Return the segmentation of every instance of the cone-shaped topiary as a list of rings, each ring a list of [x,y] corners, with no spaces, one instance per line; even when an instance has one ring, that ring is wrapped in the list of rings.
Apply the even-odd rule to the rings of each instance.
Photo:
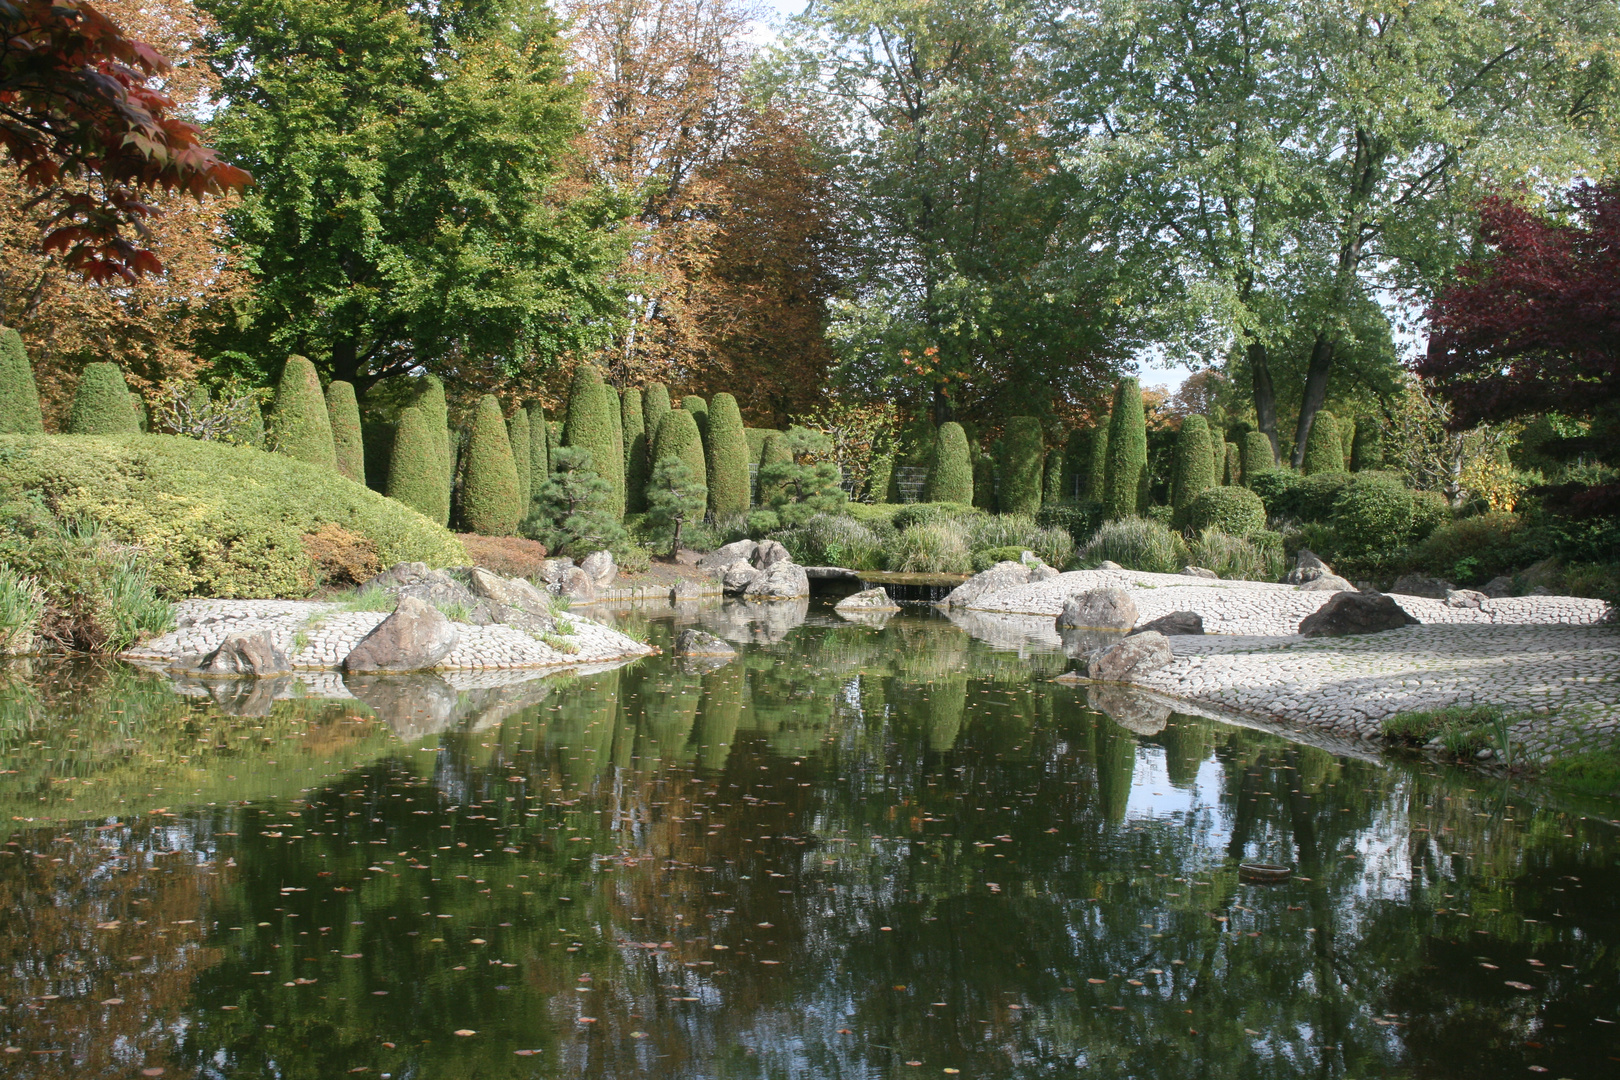
[[[43,434],[43,421],[37,387],[21,336],[15,329],[0,330],[0,434]]]
[[[430,411],[421,404],[400,409],[390,455],[386,491],[387,495],[434,521],[442,499],[443,472],[440,466],[440,442],[431,425]]]
[[[1382,442],[1382,429],[1376,420],[1370,417],[1362,417],[1357,420],[1355,425],[1350,464],[1351,470],[1355,472],[1381,469],[1385,463]]]
[[[980,452],[973,455],[973,506],[992,513],[998,509],[995,457],[989,452]]]
[[[644,429],[648,443],[649,461],[649,475],[653,460],[651,456],[659,425],[664,415],[671,411],[671,402],[667,387],[660,383],[652,383],[645,388],[642,396],[644,423]]]
[[[709,512],[716,518],[744,512],[748,509],[750,492],[748,448],[740,411],[734,396],[728,393],[718,393],[710,401],[708,411],[708,436],[705,442],[707,473],[707,495]]]
[[[1090,457],[1088,461],[1083,499],[1090,502],[1102,503],[1105,490],[1108,436],[1111,417],[1105,416],[1091,431]]]
[[[326,405],[316,369],[308,359],[295,355],[288,358],[278,384],[270,417],[271,440],[275,451],[309,463],[337,470],[336,451]]]
[[[329,422],[332,432],[338,470],[340,474],[358,483],[365,484],[364,449],[359,410],[353,385],[345,381],[333,381],[326,390],[326,402]]]
[[[1223,476],[1223,484],[1227,486],[1236,486],[1242,484],[1242,456],[1240,446],[1234,442],[1226,442]]]
[[[791,465],[793,461],[792,453],[788,447],[784,433],[773,433],[767,436],[762,446],[759,466],[762,476],[769,465]],[[771,505],[772,497],[780,494],[782,484],[767,485],[762,478],[758,495],[759,505],[766,506]]]
[[[650,474],[648,438],[646,434],[643,396],[640,390],[627,388],[623,393],[621,415],[625,446],[626,511],[630,513],[641,513],[647,511],[646,486]]]
[[[518,489],[519,521],[527,515],[532,496],[532,465],[531,461],[532,441],[528,413],[519,408],[508,421],[508,431],[518,479]]]
[[[443,384],[436,375],[429,374],[423,378],[421,391],[417,402],[423,409],[424,420],[433,439],[440,470],[439,488],[432,512],[424,511],[427,516],[442,525],[447,525],[450,517],[452,491],[456,463],[449,427],[448,409]]]
[[[1134,516],[1145,512],[1149,485],[1145,415],[1140,388],[1136,378],[1125,378],[1116,386],[1109,428],[1103,503],[1106,517],[1111,520]]]
[[[562,445],[583,448],[590,456],[593,471],[610,487],[609,509],[622,519],[623,494],[622,453],[615,435],[616,426],[609,405],[611,390],[602,383],[600,371],[591,363],[581,363],[576,369],[571,385],[562,439]],[[614,395],[614,412],[618,406]]]
[[[65,430],[67,434],[85,435],[138,434],[140,426],[123,373],[116,364],[100,362],[86,365],[75,394]],[[324,404],[319,409],[323,424],[325,419]],[[319,387],[317,381],[315,393],[319,403]]]
[[[1060,448],[1055,448],[1047,452],[1044,472],[1042,505],[1057,503],[1063,499],[1063,471],[1064,451]]]
[[[1317,412],[1312,422],[1302,463],[1304,474],[1309,475],[1320,473],[1345,471],[1345,463],[1340,433],[1336,419],[1331,413],[1324,409]]]
[[[536,497],[540,487],[545,481],[551,470],[548,431],[548,423],[543,406],[538,401],[530,402],[527,409],[531,436],[530,458],[531,486],[531,501]]]
[[[923,499],[928,502],[972,504],[974,494],[974,476],[967,437],[962,425],[953,421],[941,425],[936,433],[935,448],[926,481]]]
[[[694,395],[687,395],[681,399],[680,406],[686,411],[692,413],[697,423],[700,434],[706,441],[708,426],[708,403],[701,397]]]
[[[468,531],[487,536],[506,536],[515,534],[520,519],[519,484],[509,433],[498,401],[493,395],[485,395],[480,401],[464,450],[464,467],[461,494],[460,521]]]
[[[1187,508],[1197,496],[1214,485],[1214,479],[1207,419],[1203,415],[1193,414],[1185,418],[1177,437],[1171,489],[1172,523],[1177,528],[1186,526]]]
[[[1032,417],[1010,417],[1003,435],[1000,474],[999,507],[1002,513],[1018,513],[1033,514],[1040,509],[1045,453],[1043,434],[1039,421]]]
[[[626,452],[622,419],[622,402],[618,390],[610,384],[604,383],[601,390],[604,400],[604,409],[611,427],[613,444],[611,460],[605,462],[601,474],[612,486],[612,507],[617,516],[616,521],[622,521],[628,502],[626,488]]]
[[[1275,470],[1277,465],[1274,447],[1268,435],[1261,431],[1249,431],[1244,436],[1242,447],[1242,483],[1246,486],[1252,486],[1254,477],[1264,472]]]
[[[658,463],[668,458],[678,458],[692,470],[692,483],[701,482],[707,486],[707,466],[701,438],[695,417],[686,410],[673,410],[664,415],[653,441],[653,458],[655,471]]]
[[[1220,432],[1210,431],[1208,440],[1211,448],[1212,464],[1212,478],[1214,486],[1220,486],[1224,484],[1224,471],[1226,444]]]

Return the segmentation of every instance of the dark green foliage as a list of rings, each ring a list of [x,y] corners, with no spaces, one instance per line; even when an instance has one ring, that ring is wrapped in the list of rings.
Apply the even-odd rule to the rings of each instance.
[[[508,427],[510,443],[518,480],[518,491],[519,521],[526,517],[532,497],[533,486],[532,469],[532,436],[529,417],[526,411],[518,409],[509,420]]]
[[[1044,438],[1040,423],[1036,418],[1020,416],[1008,419],[1002,442],[1002,453],[999,461],[1000,473],[999,508],[1002,513],[1020,513],[1033,515],[1040,508],[1045,457]]]
[[[428,374],[424,379],[418,403],[423,407],[425,420],[436,445],[441,478],[437,492],[434,512],[427,515],[442,525],[448,525],[451,506],[451,493],[456,470],[449,424],[448,410],[443,384],[436,375]]]
[[[625,531],[615,515],[611,485],[594,471],[589,451],[579,446],[559,446],[552,457],[552,471],[536,495],[531,514],[522,527],[524,534],[543,543],[553,552],[578,558],[600,550],[611,550],[625,539]]]
[[[1381,425],[1372,417],[1360,417],[1355,424],[1350,460],[1351,471],[1356,472],[1380,469],[1384,464],[1384,457],[1382,439],[1383,434]]]
[[[973,505],[977,508],[992,512],[996,510],[998,504],[996,486],[995,461],[991,453],[979,452],[973,456]]]
[[[116,364],[99,362],[86,365],[75,394],[65,430],[66,434],[87,435],[139,434],[140,426],[123,373]],[[318,379],[314,391],[322,426],[325,426],[325,407],[320,398]],[[330,462],[330,433],[327,429],[328,462]]]
[[[1226,442],[1225,449],[1222,483],[1231,486],[1241,485],[1242,481],[1242,452],[1240,446],[1234,442]]]
[[[1275,452],[1269,437],[1262,431],[1249,431],[1243,435],[1241,479],[1244,485],[1252,487],[1256,475],[1277,469]]]
[[[1101,503],[1087,500],[1077,503],[1065,502],[1054,504],[1044,504],[1036,516],[1036,524],[1043,528],[1064,528],[1078,545],[1086,544],[1104,521]]]
[[[459,518],[464,530],[487,536],[506,536],[514,534],[521,519],[520,488],[510,437],[497,399],[492,395],[485,395],[480,401],[468,438],[464,454]]]
[[[1306,476],[1322,473],[1344,472],[1345,468],[1343,446],[1336,418],[1326,410],[1321,410],[1314,416],[1302,464],[1302,470]]]
[[[37,387],[21,336],[15,329],[8,328],[0,332],[0,434],[35,434],[43,432],[42,414]]]
[[[775,429],[745,428],[744,432],[748,445],[750,463],[757,465],[761,461],[764,442],[770,435],[783,435],[781,431]]]
[[[1262,471],[1250,478],[1249,488],[1260,497],[1270,515],[1293,517],[1294,504],[1290,500],[1292,490],[1302,478],[1288,469],[1277,468]]]
[[[1239,486],[1225,486],[1207,488],[1189,503],[1186,512],[1186,524],[1193,530],[1215,529],[1231,537],[1247,537],[1265,528],[1267,521],[1266,508],[1259,496],[1250,490]]]
[[[1044,471],[1042,501],[1044,503],[1061,501],[1064,497],[1063,471],[1064,465],[1064,452],[1060,447],[1047,451]]]
[[[1227,445],[1221,437],[1219,432],[1211,431],[1209,435],[1213,470],[1212,475],[1212,482],[1216,487],[1225,483],[1225,461]]]
[[[703,398],[695,395],[687,395],[680,400],[681,408],[693,415],[697,423],[701,437],[706,441],[708,437],[708,404]]]
[[[1087,497],[1086,483],[1088,477],[1092,439],[1090,430],[1075,429],[1069,432],[1064,448],[1061,482],[1061,499],[1072,501]]]
[[[400,410],[392,442],[386,489],[387,496],[412,508],[431,520],[435,520],[442,497],[443,480],[440,465],[440,445],[436,434],[431,428],[430,411],[421,404]]]
[[[708,409],[708,431],[706,440],[707,494],[711,515],[720,518],[746,511],[749,505],[750,491],[747,443],[739,408],[733,394],[720,393],[713,396]]]
[[[531,504],[551,470],[549,428],[548,423],[543,406],[538,402],[531,402],[528,407],[530,434],[531,439],[530,452]]]
[[[660,383],[652,383],[643,390],[643,399],[644,429],[648,440],[649,454],[649,469],[655,461],[651,454],[660,424],[664,415],[671,411],[671,402],[667,387]]]
[[[923,497],[926,501],[968,504],[973,503],[974,479],[966,434],[960,423],[948,422],[938,428],[932,464],[928,474]]]
[[[695,415],[683,410],[673,410],[665,414],[654,437],[652,458],[656,464],[667,458],[677,458],[683,461],[692,469],[694,477],[702,481],[707,489],[707,465]]]
[[[621,402],[621,423],[625,448],[626,512],[639,513],[646,511],[646,485],[650,474],[649,453],[649,440],[645,425],[645,416],[642,391],[631,388],[623,391]]]
[[[1333,504],[1330,521],[1339,540],[1341,555],[1360,560],[1385,559],[1393,556],[1405,546],[1413,531],[1414,506],[1412,493],[1392,477],[1373,474],[1362,477],[1341,489]]]
[[[613,412],[617,412],[617,403],[610,412],[609,399],[611,391],[605,388],[598,368],[585,361],[576,368],[571,385],[562,440],[563,445],[576,447],[587,452],[592,463],[592,473],[609,485],[609,506],[615,513],[622,504],[622,484],[615,485],[616,474],[615,461],[622,467],[622,451],[616,439]]]
[[[1215,485],[1207,419],[1203,415],[1193,414],[1185,418],[1178,433],[1171,490],[1171,502],[1174,524],[1185,527],[1189,505],[1200,495]]]
[[[769,506],[782,489],[782,483],[767,483],[766,478],[768,469],[773,466],[791,465],[793,460],[792,455],[788,448],[785,434],[772,433],[762,443],[759,470],[759,485],[758,500],[761,505]]]
[[[1352,458],[1355,423],[1342,418],[1335,418],[1339,430],[1342,460],[1348,465]]]
[[[836,511],[848,501],[841,487],[839,470],[832,462],[814,460],[829,449],[829,438],[823,433],[793,425],[781,440],[788,454],[788,460],[772,462],[761,467],[760,478],[762,492],[771,491],[769,504],[783,526],[790,527],[802,524],[816,514]]]
[[[353,385],[344,381],[334,381],[327,387],[326,400],[329,424],[331,428],[338,471],[342,475],[358,483],[365,483],[364,448],[357,400]]]
[[[1444,495],[1434,491],[1413,491],[1412,495],[1413,501],[1413,519],[1411,539],[1415,541],[1426,540],[1434,531],[1454,520],[1451,508]],[[1617,550],[1611,541],[1611,552]]]
[[[604,398],[604,406],[612,432],[613,446],[612,457],[604,463],[600,471],[613,487],[615,509],[621,522],[628,503],[626,488],[626,451],[622,418],[622,401],[616,388],[604,382],[601,392]]]
[[[1103,500],[1107,517],[1112,520],[1138,515],[1146,511],[1149,486],[1146,423],[1140,388],[1135,378],[1125,378],[1117,385],[1110,417]]]
[[[1085,500],[1102,504],[1106,485],[1106,472],[1108,439],[1111,417],[1106,416],[1090,432],[1090,442],[1089,457],[1085,474],[1085,482],[1082,494]]]
[[[295,355],[288,358],[279,381],[269,419],[270,439],[275,452],[337,471],[336,451],[330,421],[316,368],[307,358]]]
[[[646,496],[648,523],[656,529],[670,531],[669,555],[672,559],[678,554],[684,526],[703,519],[709,493],[686,462],[675,456],[659,460],[648,481]]]

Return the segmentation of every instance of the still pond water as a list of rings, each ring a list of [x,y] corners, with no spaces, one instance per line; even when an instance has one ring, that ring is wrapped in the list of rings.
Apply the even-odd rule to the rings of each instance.
[[[1620,1074],[1620,809],[1413,764],[1343,757],[1264,733],[1179,715],[1115,720],[1089,709],[1085,690],[1049,681],[1067,665],[1062,654],[995,649],[936,616],[908,615],[874,628],[815,612],[799,626],[730,620],[728,633],[751,640],[734,663],[700,672],[666,657],[517,687],[368,686],[357,701],[268,699],[250,688],[186,687],[122,665],[31,665],[0,671],[0,1075],[11,1078],[168,1076],[229,1078],[894,1077],[1614,1077]],[[1235,868],[1245,858],[1295,865],[1288,884],[1246,885]],[[673,622],[629,612],[620,624],[666,646]]]

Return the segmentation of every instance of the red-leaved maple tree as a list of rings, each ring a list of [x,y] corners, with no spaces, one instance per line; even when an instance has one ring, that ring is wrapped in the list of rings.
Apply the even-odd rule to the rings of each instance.
[[[166,59],[147,43],[128,38],[114,21],[82,0],[0,0],[0,140],[38,200],[57,204],[42,242],[43,251],[60,252],[67,267],[95,283],[163,272],[160,260],[139,241],[146,236],[144,221],[159,212],[142,194],[160,189],[200,195],[245,187],[253,181],[249,173],[219,160],[198,127],[175,116],[175,102],[152,81],[170,68]]]

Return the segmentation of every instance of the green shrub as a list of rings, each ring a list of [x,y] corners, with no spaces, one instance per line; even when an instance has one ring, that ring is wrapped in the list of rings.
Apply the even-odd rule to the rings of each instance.
[[[645,425],[645,411],[641,390],[627,388],[622,395],[622,427],[624,431],[626,503],[627,513],[640,513],[647,509],[646,487],[651,473],[649,450],[649,438]]]
[[[1243,438],[1241,456],[1241,467],[1242,483],[1253,488],[1255,479],[1262,474],[1278,469],[1278,464],[1274,448],[1268,435],[1260,431],[1248,431]]]
[[[687,395],[682,398],[680,404],[681,409],[691,414],[696,421],[701,437],[706,442],[708,438],[709,405],[702,397],[694,395]]]
[[[532,438],[527,411],[518,408],[507,422],[509,441],[517,477],[517,492],[518,522],[527,516],[532,497]]]
[[[744,516],[744,528],[737,534],[727,533],[722,540],[725,544],[741,539],[771,534],[781,528],[781,520],[775,512],[767,509],[754,509]]]
[[[1133,517],[1111,520],[1102,525],[1080,552],[1080,565],[1094,567],[1104,561],[1112,561],[1128,569],[1156,573],[1176,573],[1188,563],[1188,551],[1182,538],[1164,523]]]
[[[427,409],[417,405],[400,410],[392,446],[386,492],[389,498],[394,499],[435,521],[441,498],[442,476],[439,466],[438,439],[430,429]]]
[[[1042,496],[1043,504],[1048,501],[1060,501],[1064,498],[1063,471],[1064,451],[1060,448],[1047,450],[1044,470]]]
[[[1350,471],[1357,472],[1379,469],[1384,465],[1381,425],[1372,417],[1362,417],[1355,422],[1350,461]]]
[[[1060,528],[1067,532],[1076,545],[1089,540],[1104,520],[1102,504],[1091,500],[1078,503],[1061,503],[1054,505],[1043,505],[1036,517],[1037,524],[1044,528]]]
[[[815,514],[799,525],[772,533],[772,538],[781,542],[800,565],[824,565],[866,570],[881,569],[884,565],[884,547],[876,532],[847,516],[836,514]]]
[[[626,466],[627,456],[622,419],[622,400],[617,389],[610,384],[604,383],[599,391],[604,400],[604,411],[608,419],[612,441],[611,455],[601,464],[601,473],[609,482],[612,488],[614,512],[617,520],[622,521],[628,505]]]
[[[1353,421],[1340,417],[1335,417],[1340,436],[1341,450],[1341,459],[1348,470],[1352,456],[1355,425]]]
[[[10,566],[0,564],[0,657],[33,653],[39,641],[40,622],[46,606],[46,594],[37,579]]]
[[[1412,493],[1413,505],[1413,515],[1410,539],[1419,542],[1429,537],[1435,530],[1453,521],[1453,514],[1449,503],[1441,493],[1433,491],[1416,491]]]
[[[617,404],[611,409],[608,402],[609,392],[602,382],[600,371],[587,361],[576,368],[571,384],[562,441],[563,445],[577,448],[589,455],[592,473],[608,485],[609,497],[608,509],[622,519],[618,511],[622,503],[621,492],[614,488],[615,477],[614,460],[618,457],[622,465],[622,453],[614,436],[615,426],[612,418]]]
[[[974,550],[971,555],[971,568],[974,573],[979,573],[989,569],[1001,562],[1008,561],[1017,562],[1021,560],[1023,551],[1029,550],[1016,545],[1011,546]]]
[[[936,437],[935,449],[924,489],[924,499],[932,503],[939,502],[969,504],[973,503],[973,470],[965,431],[959,423],[948,422],[939,427]]]
[[[1269,477],[1260,481],[1256,491],[1264,500],[1271,516],[1307,522],[1327,521],[1331,518],[1336,501],[1341,493],[1359,482],[1357,477],[1345,472],[1320,473],[1306,476],[1280,470],[1285,478]]]
[[[43,434],[43,419],[37,387],[21,336],[15,329],[7,328],[0,331],[0,434]]]
[[[1090,430],[1074,429],[1069,432],[1063,450],[1061,493],[1057,499],[1045,501],[1069,502],[1085,498],[1087,493],[1086,484],[1090,461],[1092,441],[1092,434]]]
[[[765,440],[772,435],[781,435],[785,433],[775,429],[749,428],[744,429],[745,438],[747,439],[750,463],[756,465],[760,463]]]
[[[948,520],[985,517],[982,511],[975,507],[958,503],[925,503],[901,504],[892,514],[890,520],[896,530],[902,530],[913,525]]]
[[[980,453],[973,456],[973,506],[985,511],[994,512],[998,505],[995,462],[993,456],[987,453]]]
[[[1019,513],[1032,515],[1040,508],[1045,460],[1044,438],[1040,422],[1034,417],[1016,416],[1008,420],[1002,441],[1002,452],[999,459],[1000,483],[998,495],[999,509],[1005,513]]]
[[[762,465],[760,473],[761,491],[770,491],[770,507],[787,527],[800,524],[814,514],[834,511],[847,504],[847,495],[841,487],[841,475],[836,465],[824,458],[830,447],[830,438],[822,432],[793,425],[781,440],[787,451],[788,460]],[[773,444],[768,440],[767,449]]]
[[[691,468],[695,480],[700,480],[707,488],[707,466],[703,447],[695,416],[683,410],[672,410],[664,415],[653,441],[653,456],[654,468],[666,458],[675,458],[683,461]]]
[[[766,483],[765,476],[772,466],[778,467],[774,472],[779,472],[781,466],[792,465],[792,455],[787,446],[785,434],[768,436],[762,445],[759,469],[758,502],[762,505],[769,505],[774,498],[778,497],[783,489],[783,485],[779,482]]]
[[[622,551],[627,535],[615,512],[611,484],[594,471],[589,451],[579,446],[562,446],[552,455],[553,470],[536,495],[531,513],[522,526],[523,534],[544,544],[552,552],[579,558],[601,550]]]
[[[448,408],[442,383],[437,376],[430,374],[422,378],[420,391],[416,404],[422,408],[428,431],[435,445],[440,476],[434,488],[434,511],[426,515],[441,525],[447,525],[450,517],[452,485],[455,474],[455,459],[449,427]]]
[[[85,367],[74,397],[65,430],[68,435],[113,435],[138,433],[140,429],[139,418],[132,406],[129,390],[121,369],[113,363],[91,363]],[[323,403],[320,412],[323,424],[326,417]],[[319,402],[319,386],[317,381],[315,394]]]
[[[1168,527],[1174,527],[1174,516],[1173,507],[1155,504],[1147,507],[1143,515],[1147,519],[1163,524]]]
[[[365,484],[364,447],[358,405],[353,385],[344,381],[332,381],[326,390],[326,406],[333,439],[337,468],[340,474],[357,483]]]
[[[1106,515],[1110,520],[1130,518],[1145,512],[1148,505],[1149,484],[1145,417],[1140,388],[1135,378],[1122,379],[1116,388],[1109,429],[1103,501]]]
[[[1090,432],[1091,442],[1083,491],[1084,501],[1105,505],[1107,453],[1111,416],[1104,416]]]
[[[659,425],[665,415],[671,411],[671,402],[667,387],[661,383],[651,383],[644,390],[642,396],[644,427],[649,446],[649,455],[656,437]],[[656,460],[649,456],[649,473]]]
[[[1346,471],[1342,440],[1337,421],[1331,412],[1324,409],[1317,412],[1313,419],[1307,439],[1302,471],[1308,476],[1323,473],[1342,473]]]
[[[548,423],[543,406],[538,402],[531,402],[526,410],[529,418],[530,442],[529,454],[530,466],[530,484],[531,504],[535,494],[544,482],[550,471],[550,451],[548,435]],[[525,516],[529,513],[526,507]]]
[[[659,461],[649,477],[646,493],[648,523],[655,529],[667,532],[669,539],[668,551],[671,558],[676,557],[681,545],[685,526],[702,521],[708,501],[708,492],[690,466],[679,457],[666,457]]]
[[[1532,559],[1523,559],[1518,548],[1524,531],[1522,518],[1506,512],[1490,512],[1453,521],[1438,528],[1412,549],[1409,558],[1411,568],[1439,576],[1463,585],[1477,584],[1508,573]]]
[[[717,393],[711,400],[708,412],[708,436],[705,442],[709,508],[711,514],[717,517],[746,511],[750,502],[750,481],[747,443],[739,410],[734,396],[728,393]]]
[[[1187,526],[1196,531],[1213,529],[1232,537],[1245,537],[1265,528],[1267,520],[1266,509],[1260,497],[1250,490],[1242,487],[1212,487],[1202,492],[1188,507],[1186,517]]]
[[[461,491],[460,520],[465,530],[487,536],[506,536],[515,534],[521,518],[520,487],[510,439],[499,402],[493,395],[484,395],[479,404],[469,436]]]
[[[1247,537],[1229,535],[1217,529],[1203,529],[1188,545],[1189,562],[1213,571],[1225,580],[1278,581],[1288,571],[1280,536],[1259,530]]]
[[[949,520],[937,520],[933,522],[914,524],[901,529],[885,549],[885,560],[890,571],[913,573],[969,573],[973,568],[966,530],[962,523]]]
[[[1242,484],[1242,458],[1240,446],[1233,442],[1226,442],[1222,478],[1222,483],[1230,487]]]
[[[1193,414],[1185,418],[1177,435],[1171,490],[1171,505],[1174,512],[1173,523],[1183,527],[1187,522],[1188,509],[1195,499],[1215,486],[1215,475],[1207,420],[1203,415]]]
[[[1217,486],[1224,484],[1224,472],[1226,448],[1227,445],[1220,436],[1219,432],[1211,431],[1208,436],[1211,450],[1212,474],[1212,485]]]
[[[279,381],[270,417],[270,440],[275,452],[337,472],[337,461],[333,434],[318,375],[313,364],[302,356],[295,355],[288,358]]]
[[[1403,548],[1413,531],[1413,495],[1398,482],[1386,477],[1369,475],[1344,488],[1334,502],[1330,522],[1339,540],[1339,554],[1353,559],[1388,558]]]

